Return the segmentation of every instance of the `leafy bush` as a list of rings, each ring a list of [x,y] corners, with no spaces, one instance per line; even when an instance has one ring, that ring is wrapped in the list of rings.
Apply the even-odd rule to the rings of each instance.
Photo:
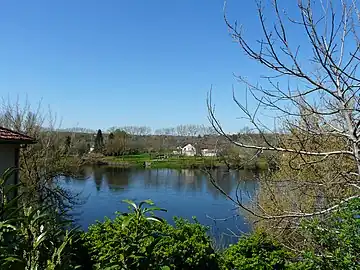
[[[113,267],[110,269],[217,269],[217,256],[211,245],[211,239],[206,235],[207,229],[198,223],[191,223],[183,219],[175,219],[175,227],[154,216],[153,211],[162,210],[158,208],[145,208],[145,204],[154,205],[151,201],[140,202],[139,206],[130,201],[126,201],[132,206],[134,211],[130,213],[117,213],[117,217],[112,221],[108,219],[101,223],[99,222],[89,227],[89,231],[84,234],[86,244],[90,251],[92,259],[97,269],[104,269],[107,267]]]
[[[169,266],[172,269],[217,269],[218,267],[217,262],[218,256],[212,247],[210,238],[206,234],[208,229],[199,223],[194,218],[194,224],[182,218],[175,218],[175,227],[171,226],[168,224],[163,224],[160,231],[167,236],[162,238],[156,246],[153,252],[152,257],[153,255],[157,264]]]
[[[302,234],[304,238],[305,247],[296,254],[290,252],[263,233],[255,233],[248,237],[241,238],[237,244],[231,246],[223,252],[223,265],[225,269],[301,269],[305,270],[320,269],[360,269],[360,199],[353,199],[325,218],[314,218],[303,223],[302,230]]]
[[[223,252],[223,263],[224,269],[286,269],[288,261],[291,257],[291,254],[285,250],[282,246],[271,239],[263,233],[255,233],[250,236],[240,238],[237,244],[232,245]]]
[[[18,186],[10,186],[5,183],[11,176],[14,170],[8,170],[0,181],[0,269],[7,269],[75,269],[78,265],[79,258],[76,255],[81,253],[82,249],[80,234],[75,230],[64,230],[68,223],[56,213],[51,211],[49,207],[29,205],[30,204],[23,205],[20,200],[22,194],[15,197],[13,191]]]
[[[345,204],[336,212],[325,219],[314,219],[303,224],[303,230],[305,233],[305,239],[308,244],[308,248],[304,251],[302,255],[304,263],[312,267],[312,269],[360,269],[360,199],[358,198],[352,200]]]

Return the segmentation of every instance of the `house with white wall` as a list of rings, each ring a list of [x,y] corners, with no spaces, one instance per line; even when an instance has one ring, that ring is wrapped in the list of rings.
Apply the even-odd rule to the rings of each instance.
[[[187,146],[182,147],[181,152],[182,155],[187,156],[195,156],[196,154],[196,149],[193,145],[189,144],[185,145]]]
[[[20,149],[23,145],[36,143],[35,139],[24,134],[17,132],[11,130],[0,126],[0,177],[8,168],[19,168],[19,161]],[[19,181],[19,175],[17,172],[8,179],[7,184],[17,184]]]
[[[216,149],[201,149],[201,155],[205,157],[215,157],[217,156],[217,152]]]

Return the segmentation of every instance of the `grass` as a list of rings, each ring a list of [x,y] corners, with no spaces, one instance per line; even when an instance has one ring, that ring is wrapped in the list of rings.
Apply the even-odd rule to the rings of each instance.
[[[156,158],[156,156],[145,153],[144,154],[134,155],[129,155],[116,157],[114,156],[104,157],[103,161],[109,165],[121,166],[126,167],[144,167],[145,162],[149,163],[151,168],[158,168],[181,169],[191,169],[212,168],[216,168],[221,167],[226,165],[222,161],[215,157],[186,157],[182,156],[178,157],[172,156],[164,158]],[[260,159],[256,162],[238,167],[234,166],[234,168],[239,169],[247,169],[251,170],[256,169],[267,169],[267,163],[265,159]]]
[[[143,154],[139,155],[130,155],[118,157],[106,157],[103,159],[111,165],[126,165],[131,166],[140,167],[144,166],[145,161],[146,162],[150,163],[151,168],[196,168],[215,167],[221,165],[219,161],[215,158],[211,157],[212,158],[206,157],[208,158],[200,157],[175,157],[161,158],[157,158],[148,154]]]

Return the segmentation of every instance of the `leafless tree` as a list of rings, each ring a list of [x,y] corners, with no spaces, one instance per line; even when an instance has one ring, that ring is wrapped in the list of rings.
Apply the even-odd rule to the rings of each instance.
[[[209,127],[204,127],[204,130],[203,135],[216,135],[218,134],[215,129],[211,126]]]
[[[151,128],[146,126],[125,126],[118,129],[122,130],[131,135],[140,136],[146,135],[150,135],[151,133]],[[112,129],[114,129],[113,127]]]
[[[60,187],[58,183],[62,176],[76,176],[78,167],[82,163],[74,157],[70,157],[66,149],[65,138],[57,131],[61,125],[51,111],[44,113],[40,105],[34,109],[28,101],[21,105],[19,99],[16,103],[8,100],[3,100],[0,110],[0,126],[24,133],[36,139],[37,143],[32,145],[28,145],[20,150],[20,180],[25,184],[27,189],[33,191],[26,194],[31,194],[31,198],[23,198],[36,202],[45,202],[61,208],[65,207],[75,202],[75,195]]]
[[[176,132],[178,136],[187,136],[187,130],[186,125],[178,125],[176,128]]]
[[[160,135],[164,134],[164,129],[158,129],[154,130],[154,135]]]
[[[252,82],[244,76],[235,76],[245,89],[243,99],[237,98],[234,91],[233,100],[246,120],[251,124],[252,133],[258,133],[263,142],[247,142],[240,139],[236,140],[226,133],[215,114],[214,104],[210,93],[208,97],[209,118],[214,129],[236,146],[254,150],[256,156],[269,152],[277,157],[279,170],[274,173],[266,172],[260,178],[259,195],[254,206],[244,205],[240,199],[227,196],[241,208],[254,216],[259,221],[273,221],[285,229],[297,227],[301,219],[324,216],[337,209],[341,204],[360,196],[360,104],[359,99],[360,79],[358,72],[360,43],[359,32],[360,14],[356,0],[325,0],[313,1],[309,0],[287,1],[270,0],[256,3],[260,32],[254,34],[253,41],[246,37],[246,28],[230,22],[227,15],[225,2],[224,18],[232,37],[246,55],[269,73],[259,77],[259,82]],[[274,118],[274,124],[268,125],[263,120],[265,116]],[[296,5],[297,13],[292,13],[291,5]]]

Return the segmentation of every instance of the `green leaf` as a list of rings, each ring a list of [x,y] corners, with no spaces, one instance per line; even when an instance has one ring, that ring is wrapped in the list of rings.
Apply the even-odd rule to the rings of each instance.
[[[133,216],[127,216],[123,219],[122,224],[122,229],[124,229],[128,226],[130,222],[133,218]]]
[[[154,202],[152,200],[148,199],[146,200],[144,200],[140,202],[139,207],[140,209],[144,204],[153,205],[154,205]]]
[[[9,168],[2,174],[0,182],[0,185],[2,185],[6,184],[7,180],[12,176],[10,175],[13,175],[18,169],[14,167],[11,167]]]
[[[9,256],[11,257],[7,257],[1,260],[13,262],[19,262],[23,263],[23,261],[21,259],[14,256]]]
[[[45,237],[47,233],[48,232],[45,232],[43,233],[39,236],[37,238],[34,244],[34,248],[36,249],[45,239]]]
[[[4,228],[11,229],[15,231],[17,228],[14,226],[10,224],[8,224],[4,222],[0,222],[0,229]]]
[[[125,199],[121,201],[125,203],[126,203],[132,206],[135,210],[138,209],[137,205],[131,200]]]
[[[150,221],[154,221],[164,223],[164,220],[158,217],[152,216],[154,217],[146,217],[146,219]]]
[[[151,212],[156,211],[160,211],[167,212],[167,210],[163,208],[155,207],[151,207],[149,208],[145,208],[143,211],[143,213]]]

